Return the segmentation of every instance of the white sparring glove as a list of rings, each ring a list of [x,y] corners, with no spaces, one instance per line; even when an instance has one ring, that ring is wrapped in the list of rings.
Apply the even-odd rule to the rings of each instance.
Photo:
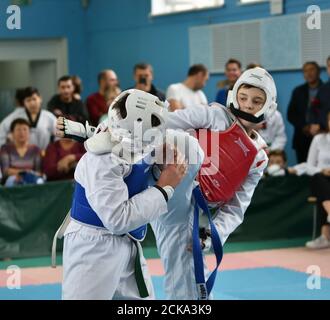
[[[86,122],[86,127],[82,124],[78,122],[72,121],[62,117],[58,118],[57,125],[58,123],[57,130],[62,132],[64,133],[64,137],[73,139],[80,142],[83,142],[94,134],[96,128],[89,125],[87,121]],[[65,127],[60,129],[59,125]]]

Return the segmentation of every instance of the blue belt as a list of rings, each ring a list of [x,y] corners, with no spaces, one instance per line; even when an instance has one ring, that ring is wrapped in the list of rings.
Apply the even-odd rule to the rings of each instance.
[[[221,241],[218,233],[212,220],[211,214],[208,207],[207,203],[198,185],[193,191],[193,193],[195,200],[194,216],[193,229],[193,251],[195,278],[198,292],[198,296],[199,300],[207,300],[213,288],[217,273],[217,270],[221,262],[223,255],[223,249]],[[216,257],[216,266],[210,275],[207,281],[205,281],[204,268],[204,264],[199,232],[199,208],[203,209],[203,213],[207,215],[210,226],[211,234],[211,238],[213,250]]]

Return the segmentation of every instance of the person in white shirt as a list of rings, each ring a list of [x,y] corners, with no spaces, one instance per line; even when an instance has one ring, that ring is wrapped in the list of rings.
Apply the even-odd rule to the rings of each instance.
[[[188,73],[186,80],[181,83],[176,83],[169,86],[166,93],[166,98],[170,105],[170,110],[173,111],[177,109],[182,109],[192,107],[194,106],[207,105],[208,103],[207,99],[204,93],[201,89],[204,88],[209,77],[208,69],[202,64],[197,64],[190,67]]]
[[[42,102],[42,98],[37,88],[27,87],[24,91],[24,100],[23,98],[24,108],[18,108],[7,116],[0,124],[0,146],[4,145],[9,140],[10,142],[10,127],[12,122],[16,119],[21,118],[27,120],[30,124],[30,138],[29,143],[38,146],[41,150],[45,150],[53,137],[55,136],[56,128],[56,117],[49,111],[41,109]]]
[[[278,150],[284,150],[287,140],[283,118],[280,112],[278,110],[266,121],[259,125],[258,132],[260,134],[267,144],[269,151]]]
[[[326,133],[322,133],[315,136],[312,142],[308,153],[307,164],[307,172],[309,175],[313,175],[312,182],[312,188],[313,194],[317,197],[322,227],[320,237],[306,243],[306,246],[311,249],[315,249],[330,248],[330,111],[327,116],[328,129]]]

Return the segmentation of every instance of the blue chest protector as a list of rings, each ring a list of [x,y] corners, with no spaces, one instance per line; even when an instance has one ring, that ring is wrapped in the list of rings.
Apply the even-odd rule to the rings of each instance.
[[[93,226],[105,228],[102,222],[95,211],[91,207],[86,199],[85,190],[77,181],[75,187],[71,211],[71,217],[75,220]],[[148,188],[148,181],[151,175],[150,171],[150,165],[143,161],[133,165],[131,173],[123,180],[126,184],[128,189],[129,197],[130,198]],[[143,241],[146,235],[147,231],[147,225],[144,225],[128,233],[128,235],[135,240],[139,241]]]

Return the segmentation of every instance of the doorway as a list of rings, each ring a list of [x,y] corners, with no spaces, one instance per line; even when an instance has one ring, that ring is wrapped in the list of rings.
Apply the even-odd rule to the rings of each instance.
[[[7,115],[15,109],[15,95],[16,89],[28,86],[37,87],[43,98],[43,108],[47,108],[47,103],[56,92],[57,86],[57,79],[61,76],[68,73],[67,58],[67,43],[65,39],[53,39],[49,40],[10,40],[0,41],[0,121]]]

